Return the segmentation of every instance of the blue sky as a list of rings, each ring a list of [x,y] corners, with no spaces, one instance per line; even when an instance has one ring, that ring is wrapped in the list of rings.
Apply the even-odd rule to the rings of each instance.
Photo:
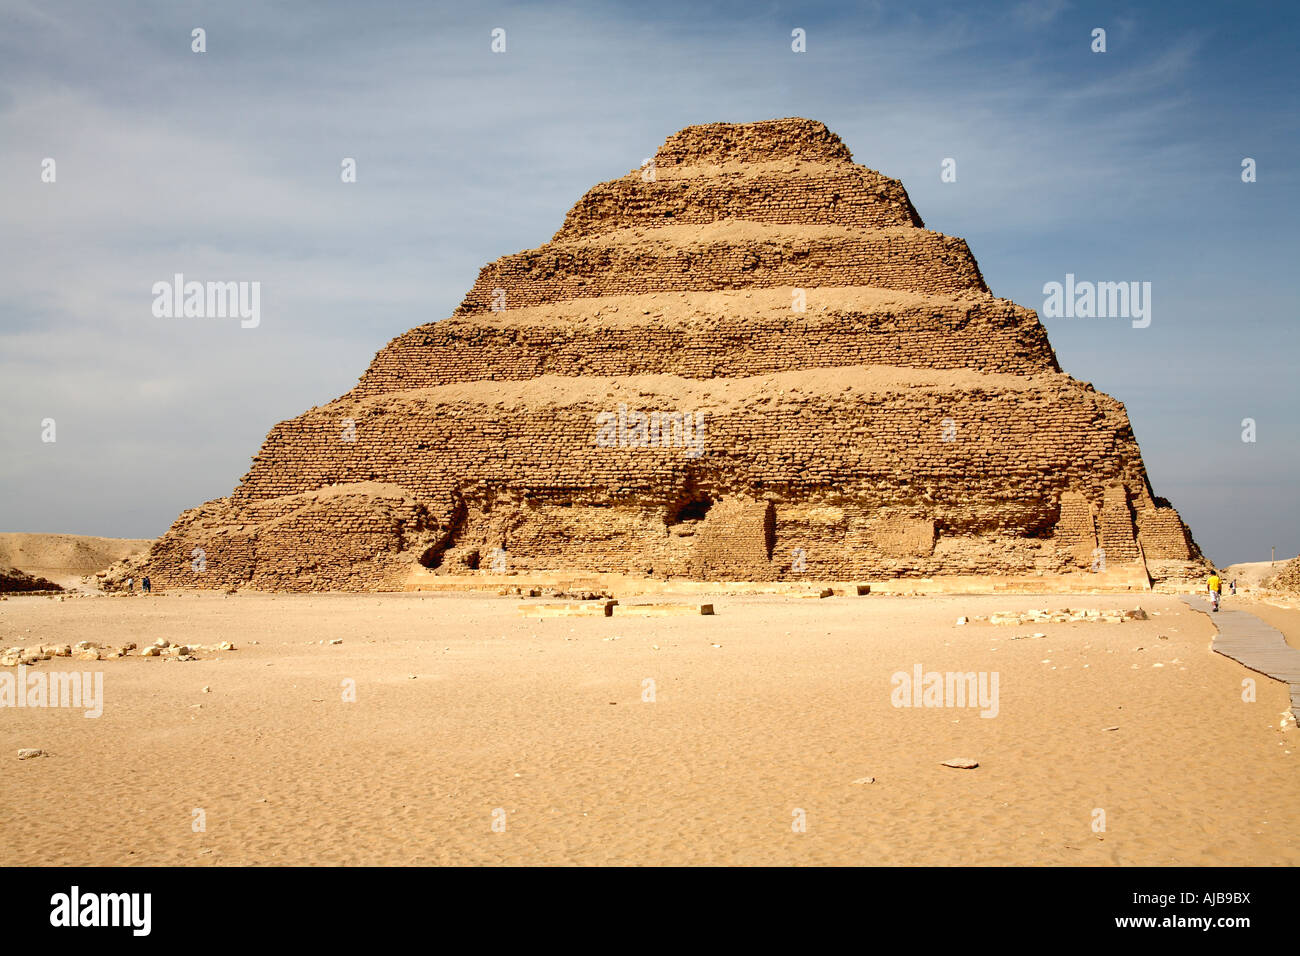
[[[901,3],[897,4],[615,3],[525,4],[174,2],[126,3],[1,1],[0,26],[0,530],[154,537],[183,509],[231,492],[272,425],[346,392],[386,341],[412,326],[449,315],[487,260],[546,242],[587,187],[632,170],[671,133],[691,123],[803,116],[826,122],[865,165],[902,180],[928,227],[967,239],[994,293],[1041,310],[1044,282],[1078,280],[1152,282],[1152,325],[1137,330],[1125,319],[1044,319],[1065,371],[1126,403],[1157,494],[1172,499],[1211,558],[1222,563],[1300,552],[1300,387],[1297,383],[1297,18],[1294,7],[1272,4]],[[175,274],[262,282],[262,324],[153,318],[151,284]],[[341,158],[357,158],[358,183],[340,183]],[[490,52],[492,28],[506,29],[507,53]],[[206,29],[207,53],[191,53],[192,28]],[[807,53],[790,51],[791,29],[807,31]],[[43,158],[56,159],[56,183],[40,182]],[[1242,158],[1257,161],[1257,182],[1241,182]],[[940,182],[940,164],[955,158],[957,182]],[[1106,29],[1106,53],[1090,52],[1095,27]],[[1256,420],[1257,441],[1241,442],[1242,419]],[[40,441],[44,418],[56,420],[57,442]]]

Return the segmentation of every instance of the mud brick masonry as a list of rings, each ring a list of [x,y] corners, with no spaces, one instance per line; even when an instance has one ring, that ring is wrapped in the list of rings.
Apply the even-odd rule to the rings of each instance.
[[[952,574],[1090,573],[1098,563],[1142,565],[1155,581],[1197,574],[1205,562],[1177,512],[1153,493],[1123,404],[1062,373],[1036,313],[991,295],[965,241],[926,230],[901,184],[855,164],[841,139],[817,121],[786,120],[690,127],[667,139],[649,168],[593,188],[575,205],[550,243],[487,264],[454,316],[408,331],[384,348],[348,395],[275,426],[233,494],[183,513],[153,548],[144,569],[158,586],[294,590],[401,588],[420,575],[465,575],[505,562],[509,571],[600,571],[719,580],[841,579]]]

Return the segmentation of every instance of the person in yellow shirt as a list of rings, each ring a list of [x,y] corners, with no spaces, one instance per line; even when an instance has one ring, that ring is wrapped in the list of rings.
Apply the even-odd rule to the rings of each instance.
[[[1221,595],[1222,583],[1217,571],[1212,570],[1207,582],[1207,587],[1211,595],[1212,607],[1216,613],[1219,609]]]

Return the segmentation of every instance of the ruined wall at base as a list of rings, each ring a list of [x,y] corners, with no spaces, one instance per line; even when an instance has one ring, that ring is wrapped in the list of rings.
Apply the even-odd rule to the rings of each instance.
[[[799,579],[788,559],[793,548],[804,549],[807,573],[825,576],[1056,571],[1089,564],[1095,519],[1114,563],[1135,560],[1133,507],[1151,531],[1178,518],[1163,508],[1146,517],[1144,473],[1126,416],[1118,403],[1063,376],[984,376],[984,387],[925,386],[918,380],[885,388],[849,379],[844,393],[801,393],[797,374],[748,381],[749,392],[704,402],[709,383],[609,379],[584,382],[590,394],[612,394],[632,382],[644,408],[705,408],[699,447],[602,447],[597,440],[604,403],[551,404],[539,398],[554,381],[521,382],[509,396],[498,383],[472,383],[364,400],[342,400],[275,427],[242,485],[204,524],[179,523],[155,554],[159,586],[195,582],[188,568],[192,546],[207,548],[208,585],[283,588],[390,586],[419,562],[448,574],[485,568],[489,553],[501,549],[513,570],[586,569],[702,578]],[[384,494],[347,494],[378,474],[391,486]],[[684,501],[712,506],[703,521],[679,520]],[[954,440],[945,441],[945,419],[961,423]],[[1009,501],[1001,491],[1011,483],[1021,494]],[[634,443],[642,434],[629,428],[623,438]],[[653,381],[670,392],[649,393]]]
[[[712,580],[770,580],[778,576],[771,562],[771,551],[775,536],[775,513],[771,502],[729,498],[713,504],[698,530],[687,571],[690,577]]]
[[[362,591],[400,589],[418,558],[428,549],[445,538],[453,520],[452,502],[444,499],[436,505],[372,495],[343,493],[320,500],[308,495],[275,500],[280,516],[257,524],[248,519],[257,509],[235,509],[229,499],[218,499],[183,514],[151,551],[148,568],[155,587],[250,588],[291,591],[334,590]]]
[[[1042,377],[1041,387],[1008,387],[1017,378],[989,376],[985,386],[959,389],[912,385],[871,393],[847,383],[835,395],[799,391],[799,378],[748,379],[757,401],[741,395],[730,403],[709,404],[707,382],[658,395],[652,381],[635,380],[621,399],[618,380],[588,380],[589,400],[554,405],[530,395],[549,387],[576,388],[554,379],[517,384],[518,393],[506,397],[499,382],[466,384],[326,406],[275,427],[231,502],[241,506],[339,484],[370,481],[378,474],[420,501],[436,498],[452,485],[469,498],[485,488],[544,499],[582,495],[603,500],[669,501],[688,479],[700,486],[727,475],[728,488],[796,495],[824,489],[875,500],[996,501],[1013,481],[1023,494],[1001,508],[1038,514],[1042,502],[1072,488],[1100,498],[1108,481],[1142,485],[1145,476],[1127,418],[1119,404],[1062,376]],[[702,412],[705,424],[700,457],[692,458],[686,447],[630,447],[634,436],[624,435],[621,448],[600,446],[598,417],[629,401],[629,410]],[[945,441],[945,418],[957,423],[954,441]]]
[[[1172,507],[1154,507],[1139,512],[1138,529],[1138,540],[1148,560],[1162,560],[1191,561],[1199,556],[1186,526]]]

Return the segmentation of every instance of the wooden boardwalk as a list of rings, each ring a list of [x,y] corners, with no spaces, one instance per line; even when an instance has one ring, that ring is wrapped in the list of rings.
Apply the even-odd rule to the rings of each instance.
[[[1252,670],[1290,685],[1291,712],[1300,716],[1300,651],[1289,646],[1280,632],[1248,611],[1230,609],[1225,606],[1217,613],[1212,613],[1208,601],[1198,596],[1183,596],[1182,600],[1194,610],[1207,614],[1218,629],[1212,645],[1214,651],[1232,659]]]

